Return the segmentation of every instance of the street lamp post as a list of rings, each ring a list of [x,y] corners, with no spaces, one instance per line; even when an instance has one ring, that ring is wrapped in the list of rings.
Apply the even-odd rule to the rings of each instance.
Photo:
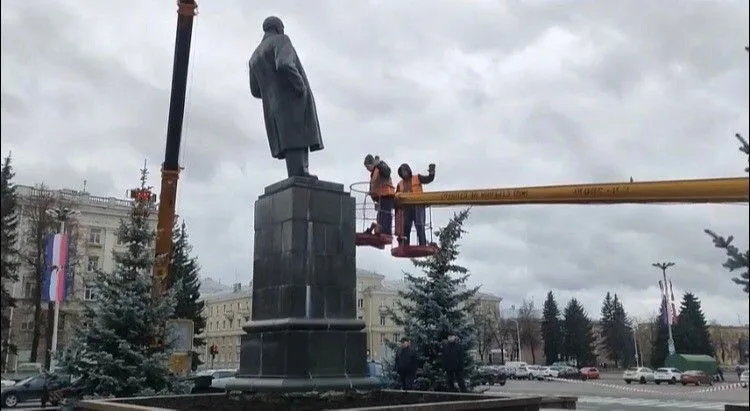
[[[81,213],[79,211],[71,209],[67,207],[57,207],[46,210],[46,214],[53,218],[60,223],[59,229],[59,233],[65,234],[66,222]],[[62,301],[56,301],[54,304],[54,315],[51,340],[50,349],[50,369],[51,371],[55,369],[55,362],[54,357],[57,349],[59,320],[60,308]]]
[[[636,363],[636,367],[640,366],[639,363],[639,354],[638,349],[637,334],[637,330],[638,326],[637,322],[634,318],[633,321],[633,340],[635,352],[634,356],[635,358]],[[642,363],[642,358],[641,361]]]
[[[514,322],[516,326],[517,345],[518,353],[518,362],[522,361],[521,347],[520,330],[519,323],[517,319],[509,319]],[[511,305],[511,310],[515,311],[515,305]]]
[[[666,270],[676,264],[673,262],[663,262],[661,263],[653,263],[652,266],[657,268],[661,270],[662,272],[664,284],[664,294],[663,296],[666,302],[666,308],[668,331],[668,355],[675,355],[675,346],[673,337],[672,322],[672,318],[673,314],[671,308],[671,303],[667,297],[668,296],[667,289],[668,285],[667,284]]]

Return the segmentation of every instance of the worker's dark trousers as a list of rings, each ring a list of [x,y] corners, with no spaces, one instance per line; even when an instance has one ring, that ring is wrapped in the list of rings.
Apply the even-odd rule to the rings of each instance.
[[[395,197],[391,196],[384,196],[378,198],[377,217],[377,223],[380,228],[380,232],[388,235],[392,235],[393,210],[395,203]]]
[[[467,392],[466,386],[463,373],[463,370],[446,370],[448,387],[448,391],[456,391],[456,384],[457,382],[459,392]]]
[[[410,244],[410,235],[412,226],[415,226],[417,234],[418,245],[423,246],[427,244],[425,223],[426,215],[425,208],[422,206],[411,206],[403,209],[403,221],[404,227],[403,234],[405,238],[404,242],[405,246]]]
[[[289,149],[284,152],[287,170],[289,177],[298,176],[309,176],[309,151],[306,147],[301,149]]]

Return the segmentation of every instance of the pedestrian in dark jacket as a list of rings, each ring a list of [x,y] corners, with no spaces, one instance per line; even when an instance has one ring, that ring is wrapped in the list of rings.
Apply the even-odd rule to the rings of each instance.
[[[465,354],[463,348],[455,335],[450,335],[443,347],[443,362],[447,377],[448,387],[449,391],[455,391],[457,382],[460,393],[461,392],[467,392],[464,377],[464,366]]]
[[[395,358],[395,364],[396,370],[399,376],[402,390],[414,390],[414,381],[418,366],[418,362],[416,353],[410,344],[410,340],[407,338],[402,338],[400,346]]]

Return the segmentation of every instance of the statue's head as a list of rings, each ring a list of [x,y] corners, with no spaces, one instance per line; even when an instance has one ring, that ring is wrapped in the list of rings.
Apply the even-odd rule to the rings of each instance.
[[[262,26],[264,32],[268,33],[283,34],[284,32],[284,27],[283,23],[280,18],[274,16],[270,16],[265,19]]]

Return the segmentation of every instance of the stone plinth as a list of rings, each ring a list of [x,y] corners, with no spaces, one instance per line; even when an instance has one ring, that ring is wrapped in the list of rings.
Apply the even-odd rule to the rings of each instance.
[[[255,204],[255,240],[253,280],[252,318],[243,328],[247,333],[242,339],[238,380],[227,389],[246,391],[318,391],[377,387],[377,380],[367,377],[365,322],[356,319],[355,200],[338,184],[314,179],[294,177],[269,186]]]

